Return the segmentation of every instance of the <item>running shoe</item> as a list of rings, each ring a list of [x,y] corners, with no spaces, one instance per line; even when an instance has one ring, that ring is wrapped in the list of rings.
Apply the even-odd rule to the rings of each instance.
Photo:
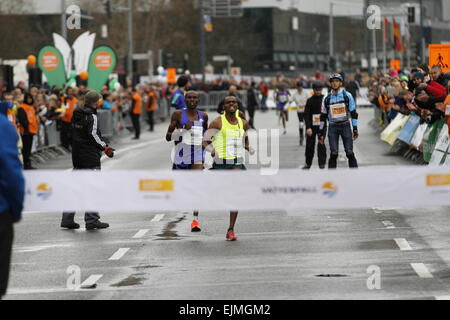
[[[237,239],[237,237],[235,235],[233,230],[231,230],[227,232],[226,236],[226,240],[229,241],[236,241]]]
[[[200,232],[201,230],[200,226],[199,225],[198,220],[193,220],[193,221],[191,225],[191,232]]]
[[[103,229],[109,228],[109,224],[107,223],[102,222],[98,220],[92,223],[86,223],[86,230]]]
[[[284,130],[283,133],[283,135],[286,135],[287,134],[287,130]]]

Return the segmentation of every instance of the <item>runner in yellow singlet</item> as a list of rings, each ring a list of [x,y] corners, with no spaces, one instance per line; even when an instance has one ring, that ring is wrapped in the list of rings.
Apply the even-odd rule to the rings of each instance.
[[[236,115],[238,108],[237,98],[233,96],[229,96],[224,99],[224,113],[213,121],[209,127],[210,134],[205,135],[204,144],[206,151],[210,152],[214,160],[212,169],[217,170],[246,170],[244,163],[244,158],[245,150],[248,150],[253,155],[255,151],[249,145],[248,137],[245,132],[251,128],[247,121]],[[234,228],[238,213],[238,211],[230,211],[230,222],[226,237],[227,240],[232,241],[238,240],[234,232]]]

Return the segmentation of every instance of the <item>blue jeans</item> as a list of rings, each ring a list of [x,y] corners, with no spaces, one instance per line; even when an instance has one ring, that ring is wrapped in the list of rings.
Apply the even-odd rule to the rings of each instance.
[[[261,101],[261,109],[262,111],[266,111],[268,109],[267,107],[266,100],[267,102],[267,97],[263,95]]]
[[[339,137],[342,137],[344,147],[350,168],[357,168],[358,166],[357,161],[353,152],[353,137],[350,122],[347,122],[335,124],[336,123],[330,123],[329,127],[328,136],[331,154],[328,165],[329,169],[335,169],[337,166],[337,160],[339,152]]]

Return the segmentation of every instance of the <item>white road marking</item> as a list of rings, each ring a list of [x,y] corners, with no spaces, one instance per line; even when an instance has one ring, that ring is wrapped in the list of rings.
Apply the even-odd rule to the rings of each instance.
[[[402,238],[397,238],[393,240],[397,243],[397,244],[401,251],[402,250],[412,250],[411,246],[409,244],[406,239]]]
[[[119,260],[131,249],[129,248],[121,248],[117,250],[108,260]]]
[[[429,271],[427,267],[422,263],[411,263],[412,268],[413,268],[420,278],[433,278],[433,276]]]
[[[156,139],[158,140],[154,140],[138,144],[130,146],[126,148],[120,149],[114,152],[114,155],[117,156],[121,154],[122,153],[135,149],[158,143],[164,142],[166,140],[164,139]],[[107,155],[102,155],[101,160],[102,161],[109,157],[105,156]],[[66,172],[73,171],[72,167],[71,169],[67,169],[65,170]]]
[[[436,296],[435,299],[438,300],[450,300],[450,295],[447,295],[443,296]]]
[[[18,247],[13,247],[14,252],[16,253],[20,253],[35,252],[49,249],[66,247],[70,247],[73,245],[69,244],[62,244],[58,245],[38,245],[34,246],[24,247],[16,246]]]
[[[156,214],[158,215],[154,215],[156,216],[150,221],[155,222],[162,220],[164,216],[164,214]]]
[[[386,221],[382,221],[383,225],[387,228],[385,229],[394,229],[396,228],[394,224],[391,222],[387,220]]]
[[[141,238],[150,230],[148,229],[142,229],[138,231],[133,237],[134,238]]]
[[[81,289],[86,288],[90,288],[94,286],[101,277],[102,279],[103,275],[101,274],[95,274],[90,276],[80,285],[80,286]]]
[[[393,211],[401,209],[400,207],[374,207],[372,208],[374,211],[378,211],[375,213],[381,213],[383,211]]]
[[[119,155],[120,154],[131,150],[136,149],[150,145],[159,143],[167,141],[164,139],[156,139],[158,140],[154,140],[138,144],[130,146],[126,148],[120,149],[116,151],[115,150],[115,155]],[[106,158],[105,154],[104,157],[105,158]]]

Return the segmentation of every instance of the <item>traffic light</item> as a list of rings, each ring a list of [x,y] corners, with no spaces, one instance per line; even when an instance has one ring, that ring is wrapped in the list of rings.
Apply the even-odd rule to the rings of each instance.
[[[112,11],[111,0],[104,0],[103,4],[105,9],[106,15],[107,13],[108,18],[111,18],[112,16]]]
[[[12,91],[14,88],[14,74],[13,67],[9,65],[0,65],[0,84],[1,82],[5,86],[7,91]]]
[[[42,84],[42,72],[40,68],[38,67],[31,67],[28,69],[29,81],[29,87],[37,86],[41,86]]]
[[[163,55],[163,64],[164,68],[167,68],[172,67],[173,54],[172,53],[164,52]]]
[[[336,70],[336,58],[332,57],[329,57],[329,69],[333,71]]]
[[[189,70],[189,54],[185,53],[184,55],[183,62],[183,71]]]
[[[415,9],[417,8],[413,7],[408,7],[408,23],[415,23]]]

